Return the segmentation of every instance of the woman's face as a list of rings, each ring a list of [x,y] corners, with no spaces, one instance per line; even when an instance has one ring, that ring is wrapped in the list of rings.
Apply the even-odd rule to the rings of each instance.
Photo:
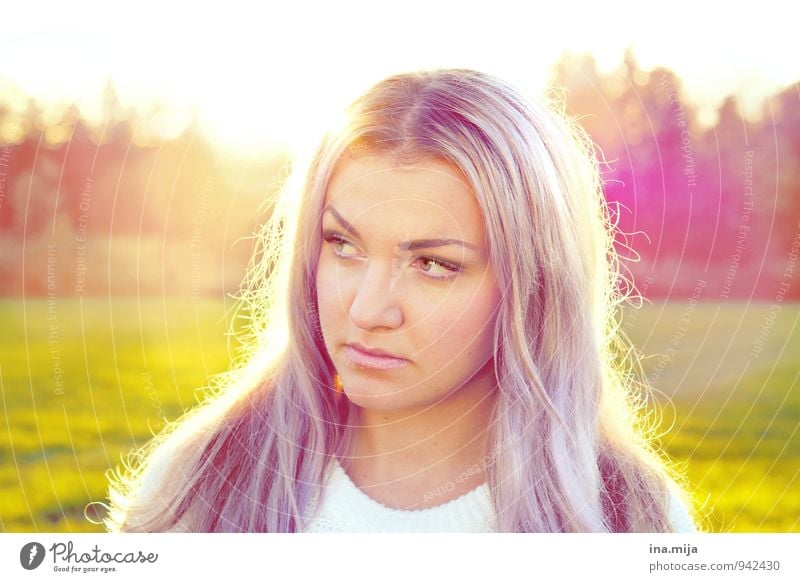
[[[322,219],[322,240],[316,284],[321,328],[330,357],[340,376],[346,396],[359,407],[380,410],[396,410],[426,406],[466,386],[493,385],[493,327],[500,303],[500,293],[488,260],[483,219],[476,197],[457,168],[446,161],[432,158],[411,166],[397,167],[390,156],[370,153],[342,159],[327,190]],[[397,359],[366,357],[348,343],[393,354]]]

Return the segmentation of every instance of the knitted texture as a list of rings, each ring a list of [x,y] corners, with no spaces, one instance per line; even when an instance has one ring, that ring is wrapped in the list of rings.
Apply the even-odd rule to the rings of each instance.
[[[331,464],[328,480],[323,490],[321,507],[318,497],[313,498],[306,515],[313,515],[313,519],[303,531],[308,532],[495,532],[494,511],[488,484],[484,483],[455,499],[429,508],[416,510],[404,510],[390,508],[369,497],[354,484],[335,457]]]
[[[495,514],[488,484],[484,483],[459,497],[442,504],[419,510],[406,510],[390,508],[371,498],[354,484],[337,459],[333,458],[321,496],[314,496],[305,512],[311,519],[302,532],[496,532]],[[696,527],[687,509],[677,496],[673,495],[670,500],[668,517],[676,531],[681,533],[696,532]]]

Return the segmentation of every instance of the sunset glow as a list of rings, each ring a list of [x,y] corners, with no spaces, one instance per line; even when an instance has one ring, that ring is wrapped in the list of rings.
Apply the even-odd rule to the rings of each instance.
[[[654,20],[646,6],[627,1],[588,5],[560,2],[547,8],[547,14],[516,15],[515,3],[500,0],[488,10],[481,4],[466,2],[454,7],[415,0],[377,19],[365,2],[344,1],[328,5],[285,4],[244,16],[240,2],[227,3],[225,12],[194,6],[190,14],[182,7],[153,2],[136,3],[124,14],[125,26],[109,26],[108,22],[121,22],[120,9],[103,2],[72,4],[34,2],[13,4],[3,11],[7,27],[0,41],[2,82],[52,105],[77,102],[86,117],[99,119],[106,76],[112,79],[124,104],[145,111],[158,100],[176,116],[164,124],[167,135],[188,121],[188,111],[196,111],[206,130],[225,148],[252,151],[296,142],[306,131],[315,132],[349,97],[380,77],[402,70],[439,66],[468,66],[500,74],[532,93],[546,87],[552,65],[563,52],[592,54],[602,72],[619,67],[626,47],[632,47],[643,70],[666,65],[682,77],[687,95],[705,109],[715,107],[727,94],[736,93],[746,114],[757,115],[762,97],[797,79],[797,65],[780,43],[791,36],[791,19],[769,19],[770,34],[753,43],[734,31],[756,30],[758,16],[742,10],[726,10],[724,29],[710,24],[718,17],[718,7],[699,3],[673,3],[650,27],[641,24]],[[25,106],[21,94],[15,106]]]

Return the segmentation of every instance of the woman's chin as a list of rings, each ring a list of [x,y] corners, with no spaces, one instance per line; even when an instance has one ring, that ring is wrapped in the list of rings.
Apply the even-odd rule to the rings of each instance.
[[[413,406],[418,403],[412,398],[402,392],[402,389],[393,390],[385,388],[381,390],[376,390],[374,386],[370,389],[365,388],[361,389],[357,386],[349,386],[345,385],[343,389],[345,394],[349,401],[358,407],[373,410],[387,411],[405,409]]]

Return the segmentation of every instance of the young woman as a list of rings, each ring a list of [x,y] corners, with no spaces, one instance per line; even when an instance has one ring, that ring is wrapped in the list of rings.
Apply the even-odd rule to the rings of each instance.
[[[470,69],[440,69],[392,76],[376,84],[348,108],[346,123],[327,134],[308,160],[297,160],[258,245],[241,297],[251,319],[246,358],[216,381],[217,392],[137,453],[143,461],[112,476],[109,493],[111,509],[105,523],[110,531],[250,531],[273,532],[351,531],[644,532],[694,531],[689,501],[674,470],[653,445],[635,398],[638,382],[616,319],[619,303],[617,261],[592,144],[578,126],[554,108],[528,100],[504,81]]]

